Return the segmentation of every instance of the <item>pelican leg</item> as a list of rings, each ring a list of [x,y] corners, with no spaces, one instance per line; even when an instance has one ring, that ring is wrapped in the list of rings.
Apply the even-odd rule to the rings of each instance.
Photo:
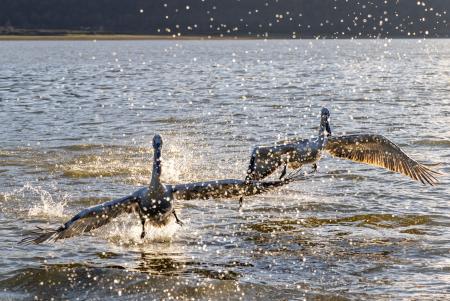
[[[241,210],[243,206],[243,196],[240,196],[239,201],[239,206],[238,210]],[[247,183],[248,179],[248,175],[245,180]]]
[[[244,181],[245,181],[246,184],[249,184],[252,179],[251,177],[251,173],[249,172],[246,177]],[[239,199],[239,210],[241,210],[243,206],[243,197],[242,195]],[[252,155],[252,159],[250,164],[251,166],[253,161],[254,163],[254,158]],[[250,169],[249,170],[250,172]]]
[[[313,163],[312,168],[313,173],[317,172],[318,167],[316,163]]]
[[[180,225],[181,226],[185,225],[184,224],[178,217],[174,209],[173,214],[176,220],[176,223]]]
[[[279,178],[280,181],[286,174],[287,172],[287,164],[285,164],[283,168],[282,172]]]
[[[140,208],[138,211],[142,226],[141,239],[143,239],[144,238],[146,233],[145,230],[145,223],[146,221],[144,215],[141,213]]]

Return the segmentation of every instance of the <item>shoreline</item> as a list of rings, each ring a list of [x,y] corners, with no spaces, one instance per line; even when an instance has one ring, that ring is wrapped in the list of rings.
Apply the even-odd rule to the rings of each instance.
[[[268,37],[264,36],[215,36],[203,35],[183,36],[161,35],[143,35],[121,34],[72,34],[50,35],[0,35],[0,42],[3,41],[130,41],[163,40],[234,40],[303,40],[320,39],[343,40],[368,40],[401,39],[447,39],[450,37],[369,37],[360,37],[356,38],[352,37],[338,37],[340,38],[321,36],[305,36],[294,38],[283,35],[273,35]]]
[[[94,40],[105,41],[150,40],[248,40],[263,39],[263,37],[232,36],[227,36],[223,37],[217,36],[186,36],[152,35],[142,35],[120,34],[64,34],[62,35],[0,35],[0,41],[66,41],[64,40],[75,41],[90,41]]]

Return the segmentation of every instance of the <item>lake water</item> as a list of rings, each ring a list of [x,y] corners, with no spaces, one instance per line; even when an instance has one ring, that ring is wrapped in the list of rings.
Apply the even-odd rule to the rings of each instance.
[[[108,300],[189,299],[211,300],[300,299],[328,300],[393,299],[447,299],[450,293],[450,167],[450,40],[259,40],[255,41],[110,41],[0,42],[0,276],[0,300],[51,299]],[[26,246],[16,244],[34,227],[57,227],[83,208],[126,195],[149,183],[152,158],[151,139],[156,132],[163,136],[163,182],[170,183],[244,177],[252,147],[295,135],[306,138],[317,133],[321,106],[330,108],[333,135],[368,132],[382,134],[398,144],[412,157],[445,174],[437,187],[428,187],[397,174],[365,165],[324,157],[316,175],[265,194],[246,198],[242,212],[238,211],[238,200],[176,201],[176,207],[185,226],[171,225],[161,229],[151,229],[147,238],[141,242],[139,219],[128,214],[93,233],[54,243]]]

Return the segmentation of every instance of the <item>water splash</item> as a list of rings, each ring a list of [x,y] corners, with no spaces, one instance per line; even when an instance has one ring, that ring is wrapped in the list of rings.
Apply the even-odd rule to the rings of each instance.
[[[168,136],[167,143],[165,143],[165,148],[162,162],[164,167],[164,171],[162,175],[162,181],[170,183],[178,183],[182,181],[190,181],[192,177],[193,163],[195,157],[196,164],[200,163],[198,157],[194,156],[194,151],[190,146],[188,142],[176,137],[172,137]]]
[[[141,232],[142,228],[138,216],[133,214],[130,214],[119,217],[114,222],[107,226],[101,231],[96,232],[103,238],[113,243],[123,245],[143,245],[155,242],[170,242],[181,227],[173,221],[172,221],[167,225],[163,227],[158,227],[152,226],[147,223],[145,228],[146,230],[146,235],[144,239],[141,239]]]
[[[18,199],[26,202],[26,205],[32,204],[31,208],[28,209],[28,216],[51,217],[64,217],[64,209],[67,203],[68,198],[68,194],[62,194],[57,196],[58,201],[56,201],[51,193],[40,186],[33,186],[31,183],[27,183],[22,187],[6,194],[4,196],[5,201]]]

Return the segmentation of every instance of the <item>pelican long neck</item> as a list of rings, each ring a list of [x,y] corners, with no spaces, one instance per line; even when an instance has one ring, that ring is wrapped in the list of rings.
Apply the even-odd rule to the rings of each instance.
[[[319,130],[319,137],[323,137],[326,136],[326,128],[325,124],[322,123],[324,122],[321,122]]]
[[[161,162],[161,149],[159,148],[155,148],[154,153],[154,158],[153,165],[152,176],[150,184],[150,188],[156,188],[160,186],[161,186],[160,175],[161,177],[161,167],[162,169]]]
[[[319,130],[318,144],[318,148],[321,149],[326,145],[328,139],[327,138],[331,133],[330,127],[328,121],[327,122],[321,121],[320,127]]]

